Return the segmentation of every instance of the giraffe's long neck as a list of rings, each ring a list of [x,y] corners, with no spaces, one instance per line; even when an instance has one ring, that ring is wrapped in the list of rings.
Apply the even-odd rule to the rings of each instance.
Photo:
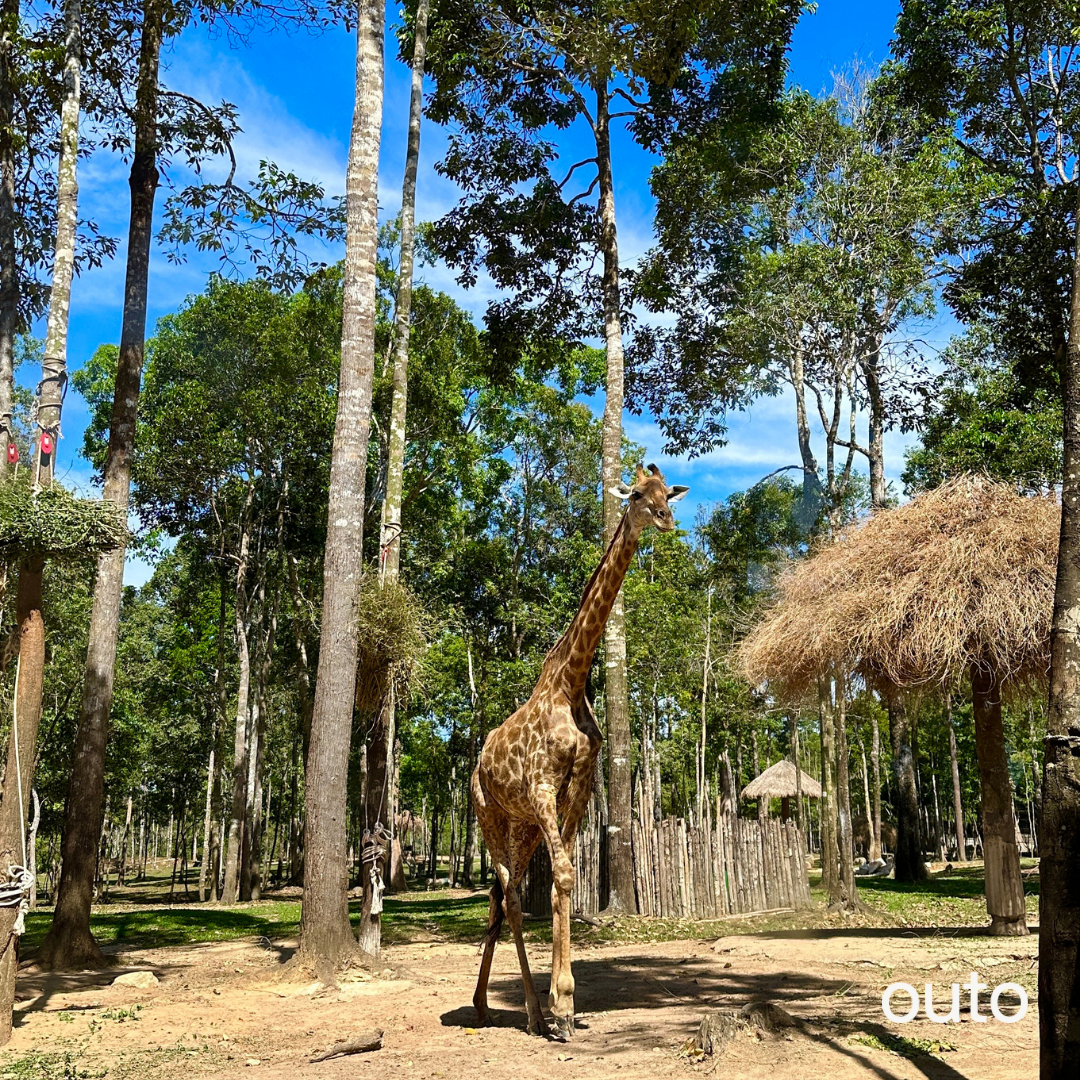
[[[642,528],[631,525],[628,515],[624,514],[614,537],[584,591],[579,611],[562,637],[548,655],[545,666],[558,675],[570,700],[575,702],[583,695],[592,659],[620,588],[636,550]]]

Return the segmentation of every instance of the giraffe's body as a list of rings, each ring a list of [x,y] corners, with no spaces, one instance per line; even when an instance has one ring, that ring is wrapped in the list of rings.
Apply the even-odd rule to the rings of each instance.
[[[521,909],[517,891],[533,852],[542,839],[547,844],[552,865],[553,951],[550,1006],[561,1035],[568,1038],[573,1030],[573,979],[570,967],[570,898],[574,882],[573,852],[577,832],[591,794],[594,771],[603,740],[584,691],[594,652],[643,530],[653,524],[666,532],[674,527],[668,503],[684,496],[686,488],[669,488],[654,465],[649,475],[639,468],[635,486],[613,493],[630,501],[614,537],[585,590],[577,616],[547,657],[530,699],[488,736],[470,784],[476,814],[495,867],[496,883],[491,892],[489,925],[474,1002],[481,1022],[487,1021],[486,990],[494,948],[504,915],[510,924],[518,953],[525,990],[529,1032],[546,1033],[547,1029],[532,981],[521,932]]]

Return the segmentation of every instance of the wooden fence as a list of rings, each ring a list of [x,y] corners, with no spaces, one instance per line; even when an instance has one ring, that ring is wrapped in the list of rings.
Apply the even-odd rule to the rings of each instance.
[[[649,916],[704,919],[785,908],[805,908],[811,905],[804,838],[793,821],[745,819],[720,814],[696,826],[681,818],[669,818],[645,825],[635,818],[632,835],[635,882],[640,913]],[[594,819],[583,824],[575,846],[576,879],[571,910],[595,916],[607,903],[605,837]],[[541,844],[532,860],[523,890],[523,907],[536,915],[550,914],[550,868],[545,844]]]

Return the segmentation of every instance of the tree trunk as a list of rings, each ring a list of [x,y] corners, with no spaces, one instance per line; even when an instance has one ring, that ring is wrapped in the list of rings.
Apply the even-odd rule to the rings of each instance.
[[[884,433],[885,409],[880,378],[880,342],[876,341],[861,364],[864,376],[870,408],[868,428],[868,459],[872,506],[875,510],[885,508],[887,504],[887,488],[884,465]]]
[[[1001,710],[1000,685],[992,670],[974,663],[971,668],[976,744],[982,795],[982,815],[987,909],[991,917],[990,935],[999,936],[1020,936],[1028,933],[1013,806],[1012,781],[1010,777]]]
[[[891,685],[885,688],[889,718],[894,773],[897,784],[894,805],[897,818],[897,850],[895,854],[895,877],[897,881],[911,882],[924,880],[927,875],[924,861],[915,773],[910,724],[903,693],[899,688]]]
[[[1040,937],[1039,950],[1040,1080],[1066,1080],[1080,1074],[1080,826],[1080,210],[1078,206],[1074,239],[1074,262],[1068,339],[1064,366],[1062,515],[1052,629],[1048,725],[1045,743],[1040,835]]]
[[[78,198],[77,165],[80,101],[81,25],[80,0],[65,0],[65,27],[66,43],[64,77],[65,96],[61,112],[60,143],[57,179],[57,219],[52,283],[39,393],[37,469],[36,480],[42,484],[51,484],[55,471],[63,396],[67,381],[67,344],[71,286],[74,269]],[[51,449],[46,453],[46,438]]]
[[[13,428],[14,388],[14,343],[19,321],[19,284],[15,233],[16,229],[14,109],[16,72],[15,63],[15,35],[19,22],[20,5],[18,0],[3,0],[0,4],[0,476],[8,469],[8,446],[14,443]]]
[[[842,896],[838,862],[837,813],[837,797],[835,775],[835,748],[833,708],[828,683],[824,680],[819,680],[818,688],[821,747],[822,798],[820,802],[821,828],[821,851],[822,885],[826,892],[830,904],[842,902]]]
[[[696,813],[699,826],[703,821],[706,798],[706,753],[707,731],[707,702],[710,668],[711,636],[711,611],[712,589],[707,587],[707,609],[706,634],[701,697],[700,720],[700,739],[697,766],[697,796]]]
[[[247,762],[249,749],[251,665],[249,642],[249,608],[246,589],[247,556],[251,534],[245,525],[241,540],[235,587],[235,634],[238,656],[238,693],[234,729],[231,805],[226,852],[225,874],[221,900],[224,904],[236,903],[240,895],[241,857],[243,848],[247,785]]]
[[[838,820],[837,841],[839,853],[839,878],[842,900],[847,910],[856,910],[859,904],[854,875],[854,857],[847,730],[846,697],[846,686],[843,678],[836,678],[836,703],[834,712],[836,735],[837,789],[837,810]]]
[[[346,849],[347,778],[357,663],[357,605],[361,573],[366,470],[374,360],[378,215],[377,188],[383,85],[383,5],[375,0],[362,0],[358,11],[356,93],[346,190],[347,224],[340,379],[330,475],[328,526],[324,562],[323,616],[306,781],[307,809],[304,842],[304,896],[299,954],[327,980],[356,948],[348,916]]]
[[[951,694],[947,693],[945,697],[946,715],[949,734],[949,744],[953,797],[954,818],[955,832],[957,847],[957,861],[966,862],[966,840],[964,831],[962,798],[958,763],[957,744],[952,711]]]
[[[882,856],[881,827],[881,782],[880,759],[880,730],[876,712],[872,712],[871,719],[872,730],[871,759],[873,778],[873,812],[871,818],[871,837],[869,849],[869,860],[880,860]]]
[[[125,556],[122,546],[99,557],[89,631],[85,680],[64,825],[61,876],[52,926],[38,953],[38,963],[47,968],[104,966],[106,960],[89,930],[95,855],[100,830],[108,720],[111,706]],[[154,202],[158,182],[157,151],[158,78],[164,18],[162,0],[144,0],[135,111],[135,138],[130,178],[131,206],[122,328],[107,459],[104,471],[103,498],[127,509],[145,336],[148,278]]]
[[[19,648],[15,702],[17,727],[13,726],[8,748],[3,797],[0,801],[0,864],[5,870],[10,866],[26,867],[28,860],[25,847],[28,810],[42,706],[45,641],[41,599],[43,559],[36,557],[20,568],[17,598],[17,614],[19,629]],[[19,906],[0,907],[0,1047],[11,1039],[13,1007],[18,963]]]
[[[610,144],[607,78],[598,76],[596,83],[597,114],[595,124],[599,193],[600,241],[603,259],[602,287],[607,371],[602,440],[602,474],[605,547],[611,543],[623,512],[620,500],[610,491],[622,481],[622,414],[624,403],[624,356],[621,321],[620,278]],[[631,742],[623,592],[620,587],[604,629],[605,661],[605,712],[608,746],[608,845],[609,893],[607,910],[612,913],[636,913],[631,838]]]

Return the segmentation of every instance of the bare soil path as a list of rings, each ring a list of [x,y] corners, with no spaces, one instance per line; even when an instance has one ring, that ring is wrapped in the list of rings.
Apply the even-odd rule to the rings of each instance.
[[[699,1073],[740,1080],[803,1078],[901,1080],[1027,1080],[1037,1074],[1036,938],[990,939],[977,931],[857,927],[763,931],[720,938],[575,948],[579,1032],[570,1045],[528,1037],[515,952],[505,938],[496,951],[489,996],[496,1027],[477,1029],[471,1001],[478,962],[475,946],[435,942],[394,945],[385,951],[387,962],[415,974],[411,979],[378,979],[358,972],[331,992],[288,980],[284,967],[295,942],[264,939],[124,951],[117,956],[121,966],[106,973],[53,975],[26,972],[20,977],[14,1039],[0,1055],[0,1076],[20,1080],[227,1078],[250,1080],[334,1080],[347,1077],[466,1080],[689,1076]],[[906,1025],[887,1023],[881,1012],[881,991],[890,982],[933,983],[939,1008],[974,969],[990,987],[1009,980],[1025,987],[1032,1002],[1025,1019],[1010,1025],[967,1020],[967,991],[961,995],[964,1023],[942,1027],[921,1017]],[[736,1009],[751,999],[770,999],[809,1022],[809,1032],[766,1038],[742,1036],[719,1057],[696,1062],[682,1053],[707,1009]],[[310,1058],[336,1041],[375,1026],[386,1030],[382,1051],[311,1064]],[[550,946],[530,944],[528,953],[543,999],[550,963]],[[150,968],[161,982],[146,989],[111,984],[118,973]],[[940,1041],[956,1048],[933,1054],[913,1053],[918,1040]],[[990,1014],[986,991],[980,1012]]]

